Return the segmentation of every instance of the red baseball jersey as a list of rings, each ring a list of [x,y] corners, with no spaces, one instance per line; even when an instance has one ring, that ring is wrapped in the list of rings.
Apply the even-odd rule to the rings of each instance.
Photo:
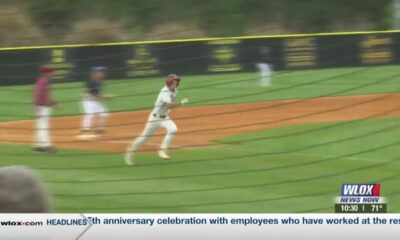
[[[34,105],[41,106],[45,106],[49,107],[53,105],[53,101],[51,98],[51,92],[48,79],[43,77],[40,77],[35,83],[34,87],[33,96],[33,101]]]

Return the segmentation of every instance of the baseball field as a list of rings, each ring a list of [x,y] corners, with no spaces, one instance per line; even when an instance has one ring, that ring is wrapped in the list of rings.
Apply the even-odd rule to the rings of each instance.
[[[136,166],[129,167],[124,164],[123,153],[128,143],[140,134],[157,95],[164,83],[163,78],[150,78],[114,80],[106,82],[105,91],[115,97],[106,103],[111,113],[107,134],[94,141],[77,140],[81,118],[80,103],[83,83],[53,83],[53,96],[61,103],[61,109],[53,112],[51,123],[51,133],[54,144],[59,150],[56,154],[38,154],[31,151],[34,124],[32,116],[31,93],[32,85],[1,87],[0,96],[0,166],[26,165],[38,171],[44,181],[51,197],[54,212],[298,212],[334,212],[333,198],[339,195],[342,183],[382,183],[381,195],[387,198],[389,212],[400,212],[400,192],[398,185],[400,174],[400,74],[397,66],[371,67],[275,72],[271,87],[259,87],[257,73],[219,74],[215,75],[183,76],[177,99],[189,97],[189,104],[174,111],[171,115],[179,129],[170,154],[172,158],[168,160],[159,159],[154,151],[165,133],[160,130],[136,156]]]

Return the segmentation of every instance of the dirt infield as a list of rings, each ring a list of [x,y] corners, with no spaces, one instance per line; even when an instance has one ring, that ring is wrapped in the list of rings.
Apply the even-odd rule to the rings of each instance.
[[[209,141],[226,136],[289,125],[349,120],[376,117],[400,116],[400,99],[400,94],[381,94],[379,95],[368,95],[297,100],[252,103],[193,107],[187,107],[174,110],[171,116],[175,121],[179,129],[173,147],[186,149],[190,148],[211,146],[217,144]],[[96,150],[111,152],[121,152],[125,150],[127,143],[134,139],[142,130],[150,111],[136,111],[132,112],[114,113],[110,117],[108,132],[101,138],[94,141],[85,141],[76,139],[81,119],[79,116],[52,118],[51,123],[51,133],[54,144],[60,148]],[[0,123],[0,142],[19,144],[32,144],[34,121],[19,121]],[[143,150],[154,150],[160,142],[163,134],[163,130],[159,130],[156,135],[144,146]]]

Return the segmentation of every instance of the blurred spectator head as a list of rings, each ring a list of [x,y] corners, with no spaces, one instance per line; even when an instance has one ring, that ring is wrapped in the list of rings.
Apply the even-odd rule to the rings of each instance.
[[[47,194],[39,177],[32,171],[26,167],[16,166],[0,168],[0,212],[5,213],[44,213],[49,212],[49,199]]]

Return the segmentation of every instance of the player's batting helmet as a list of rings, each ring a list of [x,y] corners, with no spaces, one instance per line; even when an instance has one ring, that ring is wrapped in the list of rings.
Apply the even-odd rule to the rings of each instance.
[[[93,66],[91,69],[92,72],[103,72],[107,71],[107,67],[103,66]]]
[[[40,66],[39,72],[42,74],[46,74],[53,73],[54,71],[54,69],[48,66],[42,66],[41,68]]]
[[[166,78],[166,84],[169,88],[172,85],[173,81],[177,81],[177,85],[176,85],[178,88],[180,81],[180,77],[178,75],[174,74],[169,74]]]

